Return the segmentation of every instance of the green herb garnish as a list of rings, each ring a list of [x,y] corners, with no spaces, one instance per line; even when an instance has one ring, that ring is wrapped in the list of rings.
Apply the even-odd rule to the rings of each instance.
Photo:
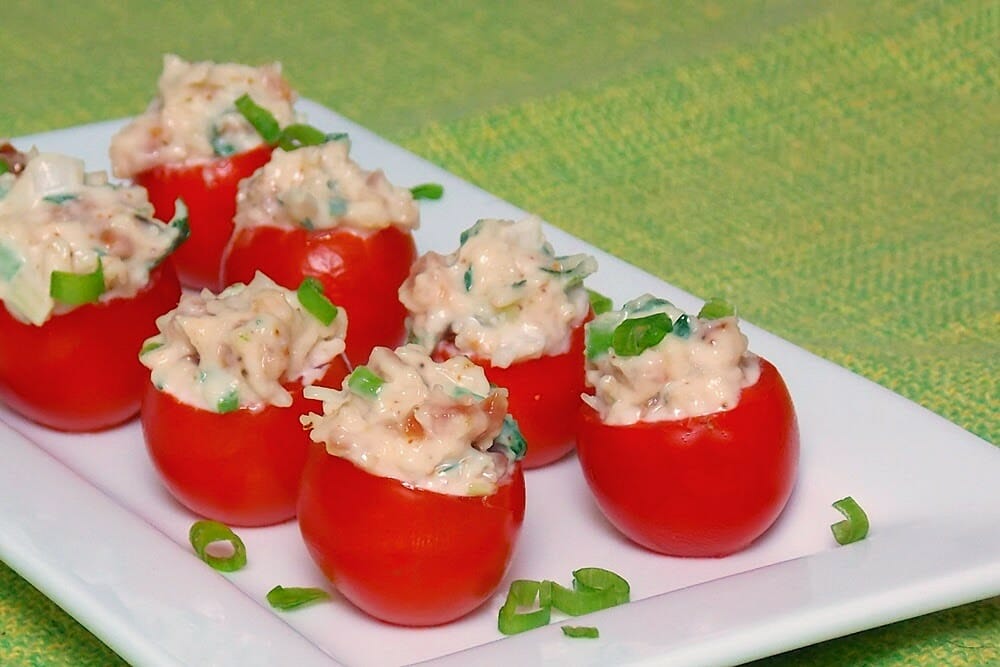
[[[19,254],[4,245],[0,244],[0,279],[8,281],[12,279],[17,273],[23,264],[23,260]],[[5,164],[1,161],[0,164]]]
[[[592,626],[576,626],[562,625],[561,629],[564,635],[571,638],[587,638],[594,639],[599,638],[599,632],[597,628]]]
[[[290,151],[300,147],[321,145],[330,140],[330,136],[318,129],[308,124],[296,123],[287,126],[279,132],[277,143],[279,147],[286,151]]]
[[[545,581],[541,582],[530,580],[516,580],[511,583],[504,605],[500,608],[498,618],[498,628],[500,632],[506,635],[516,634],[547,625],[551,618],[551,594],[550,582]],[[522,612],[518,610],[529,607],[536,607],[531,611]]]
[[[378,376],[365,366],[358,366],[348,377],[346,383],[349,390],[358,395],[368,398],[372,398],[378,395],[381,388],[384,384],[385,380]]]
[[[218,571],[228,572],[237,571],[245,566],[247,562],[247,555],[245,546],[241,539],[227,526],[219,522],[210,520],[201,520],[194,523],[189,531],[189,540],[199,558]],[[231,545],[233,553],[225,557],[217,556],[207,553],[211,544],[226,542]]]
[[[514,461],[522,459],[527,451],[527,443],[520,430],[516,420],[509,414],[505,415],[500,434],[494,439],[493,444],[490,448],[491,451],[497,451],[505,454],[509,460]]]
[[[238,410],[240,406],[240,400],[238,391],[234,389],[231,389],[219,399],[216,406],[216,411],[220,414],[226,414]]]
[[[410,188],[411,196],[417,200],[437,200],[442,198],[444,191],[442,184],[432,183],[424,183]]]
[[[322,283],[316,278],[309,276],[302,281],[297,289],[297,297],[302,307],[315,317],[325,326],[329,326],[337,316],[338,308],[325,296]]]
[[[553,581],[551,594],[553,607],[575,617],[628,602],[630,595],[630,587],[626,580],[615,573],[604,568],[580,568],[573,572],[573,589],[566,588]]]
[[[672,323],[669,316],[665,313],[657,313],[645,317],[628,319],[617,326],[612,335],[612,347],[619,356],[636,356],[648,349],[657,345],[666,335],[672,331]]]
[[[735,315],[735,310],[733,306],[723,299],[713,298],[705,302],[697,316],[702,319],[719,319]]]
[[[59,205],[69,201],[73,201],[79,198],[76,194],[65,193],[63,194],[56,194],[43,197],[43,201],[54,204]]]
[[[104,280],[103,267],[99,256],[96,269],[92,273],[82,274],[60,271],[52,271],[50,279],[50,296],[57,301],[66,305],[74,306],[97,302],[106,289]]]
[[[243,94],[234,103],[236,108],[255,129],[265,142],[272,145],[277,144],[281,134],[281,129],[279,123],[271,112],[253,101],[248,94]]]
[[[592,310],[595,316],[611,311],[613,308],[613,301],[608,297],[591,289],[587,289],[589,299]]]
[[[277,585],[267,593],[266,598],[271,607],[284,611],[296,608],[321,600],[330,599],[330,594],[323,589],[311,587],[284,587]]]
[[[853,498],[849,496],[832,503],[834,507],[845,516],[844,520],[831,525],[831,530],[835,539],[839,544],[844,545],[859,541],[865,538],[869,531],[869,520],[865,512]]]

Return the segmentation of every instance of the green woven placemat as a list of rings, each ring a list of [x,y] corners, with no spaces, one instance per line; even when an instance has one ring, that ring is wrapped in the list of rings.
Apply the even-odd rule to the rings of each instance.
[[[1000,10],[996,2],[800,2],[660,2],[474,3],[452,2],[213,3],[17,3],[3,9],[4,49],[0,61],[0,135],[15,135],[132,114],[147,104],[164,51],[191,57],[254,62],[279,59],[301,94],[316,99],[525,209],[697,295],[729,295],[747,319],[909,397],[994,443],[999,434],[997,413],[1000,306],[995,262],[1000,246],[997,188]],[[767,659],[763,664],[972,665],[999,660],[1000,602],[996,598]],[[0,566],[0,665],[113,665],[115,655],[8,569]]]

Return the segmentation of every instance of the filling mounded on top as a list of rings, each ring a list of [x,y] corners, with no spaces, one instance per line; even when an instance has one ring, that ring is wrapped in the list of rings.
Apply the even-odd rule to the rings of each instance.
[[[51,316],[86,302],[132,297],[148,284],[150,271],[164,259],[183,238],[184,229],[155,220],[144,188],[112,186],[104,172],[85,172],[82,160],[53,153],[18,154],[15,168],[0,174],[0,298],[14,317],[39,326]]]
[[[418,260],[399,292],[400,300],[410,313],[408,321],[413,341],[433,350],[440,342],[451,343],[461,353],[487,360],[494,366],[507,367],[517,361],[565,353],[569,348],[571,331],[585,319],[590,309],[588,294],[581,281],[597,269],[596,261],[585,254],[557,257],[542,233],[542,223],[536,216],[517,221],[481,220],[462,234],[460,248],[448,255],[429,252]]]
[[[251,124],[234,106],[235,100],[248,93],[255,103],[268,110],[283,127],[295,120],[295,95],[277,63],[256,67],[239,64],[186,61],[175,55],[166,55],[157,94],[146,111],[113,136],[110,153],[115,176],[129,178],[162,164],[176,164],[200,162],[241,153],[261,145],[263,140]]]
[[[311,429],[311,440],[324,444],[331,455],[339,456],[376,475],[398,479],[408,486],[453,495],[471,496],[490,495],[506,477],[514,462],[523,456],[525,445],[514,421],[507,415],[507,392],[491,386],[480,368],[464,357],[455,357],[441,363],[434,362],[420,346],[409,345],[393,350],[379,346],[373,350],[368,365],[356,368],[339,390],[314,386],[306,389],[307,397],[323,400],[323,415],[311,413],[301,418],[304,425]]]
[[[709,302],[697,317],[689,316],[666,300],[644,295],[625,304],[622,310],[602,314],[586,325],[587,384],[595,389],[594,395],[582,397],[608,424],[619,425],[682,419],[733,409],[738,403],[742,389],[756,383],[760,373],[758,358],[748,351],[748,342],[731,307],[719,301]]]
[[[156,323],[160,333],[147,340],[140,355],[140,361],[150,369],[153,385],[184,403],[212,412],[225,413],[241,408],[260,409],[267,405],[286,407],[292,404],[292,397],[285,385],[294,381],[306,386],[322,377],[333,360],[343,352],[347,323],[347,314],[328,302],[315,284],[307,281],[296,291],[284,289],[259,271],[249,284],[235,283],[216,295],[208,290],[183,296],[177,308],[159,317]]]
[[[323,229],[339,226],[346,226],[361,229],[378,229],[393,225],[413,230],[419,224],[419,210],[409,190],[392,185],[381,170],[365,171],[349,157],[350,144],[346,137],[339,137],[318,145],[305,146],[292,150],[275,149],[270,162],[240,184],[237,200],[236,227],[272,226],[288,228]]]

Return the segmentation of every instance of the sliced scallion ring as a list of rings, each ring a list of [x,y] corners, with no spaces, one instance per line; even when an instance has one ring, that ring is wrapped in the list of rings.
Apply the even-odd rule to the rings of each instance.
[[[55,270],[51,273],[50,282],[50,296],[57,301],[66,305],[75,306],[96,302],[106,290],[104,279],[103,267],[99,256],[96,269],[91,273],[80,274]]]
[[[573,572],[574,579],[572,590],[552,581],[551,599],[554,607],[572,616],[582,615],[628,602],[631,588],[625,579],[615,573],[601,568],[583,568]]]
[[[833,507],[844,515],[845,519],[831,525],[831,530],[835,539],[840,545],[844,545],[859,541],[866,537],[870,527],[868,518],[865,512],[852,497],[848,496],[833,503]]]
[[[241,539],[227,526],[219,522],[210,520],[201,520],[194,523],[189,530],[189,540],[199,558],[215,569],[224,572],[232,572],[243,568],[247,562],[247,555],[245,546]],[[211,544],[227,542],[231,545],[233,553],[226,557],[215,556],[207,552]]]
[[[258,105],[252,100],[248,94],[243,94],[234,103],[235,107],[254,128],[267,144],[276,144],[280,138],[281,130],[279,123],[271,112],[265,108]]]
[[[410,190],[412,197],[417,200],[437,200],[442,198],[444,191],[442,184],[432,183],[425,183],[411,187]]]
[[[297,296],[300,303],[304,308],[325,326],[329,326],[337,316],[338,308],[325,296],[322,284],[318,279],[310,276],[305,278],[297,289]]]
[[[550,583],[546,581],[516,580],[511,583],[505,603],[499,610],[498,621],[498,630],[505,635],[511,635],[547,625],[551,618],[551,606]],[[538,607],[530,611],[521,611],[522,608]]]
[[[374,373],[365,366],[358,366],[354,370],[348,377],[346,382],[348,389],[358,395],[368,398],[374,398],[379,392],[385,381],[385,380]]]
[[[271,607],[280,610],[288,610],[303,606],[317,601],[329,599],[330,595],[326,590],[312,587],[284,587],[277,585],[267,593],[266,598]]]
[[[594,639],[599,638],[599,633],[598,628],[591,626],[576,626],[562,625],[561,629],[564,635],[571,638],[589,638]]]

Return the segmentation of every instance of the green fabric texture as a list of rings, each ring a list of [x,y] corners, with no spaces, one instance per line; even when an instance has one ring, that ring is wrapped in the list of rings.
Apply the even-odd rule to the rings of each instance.
[[[165,51],[197,59],[251,62],[281,61],[295,89],[495,194],[696,295],[726,295],[745,319],[898,392],[995,444],[1000,433],[996,407],[1000,398],[1000,307],[996,261],[1000,254],[997,167],[1000,162],[1000,6],[995,0],[866,2],[740,1],[509,3],[306,2],[34,3],[16,1],[0,12],[5,37],[0,73],[5,102],[0,107],[0,136],[14,136],[138,113],[150,100]],[[994,598],[765,659],[754,665],[980,665],[1000,661],[1000,599]],[[8,568],[0,564],[0,665],[107,665],[121,663],[111,651]]]

